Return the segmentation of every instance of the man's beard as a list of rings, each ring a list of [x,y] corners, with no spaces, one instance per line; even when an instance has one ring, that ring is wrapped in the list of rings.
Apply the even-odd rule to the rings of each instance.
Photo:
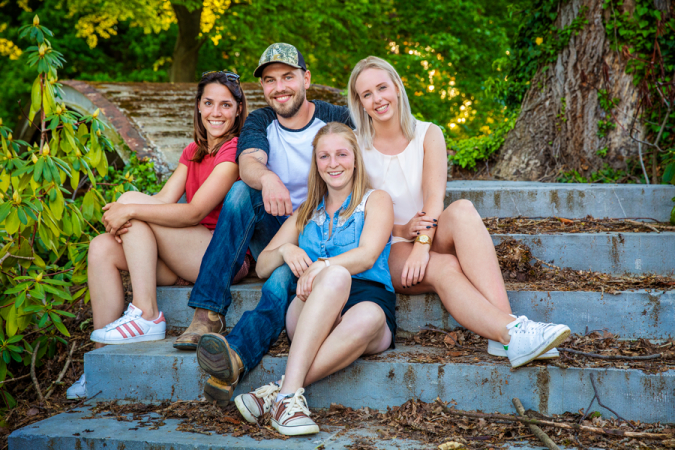
[[[305,100],[306,93],[303,85],[301,91],[302,92],[296,92],[294,96],[287,92],[287,94],[291,95],[291,99],[286,103],[279,105],[270,98],[270,100],[266,99],[268,104],[274,111],[277,115],[283,118],[288,119],[294,116],[298,112]],[[274,96],[278,96],[280,94],[275,92]]]

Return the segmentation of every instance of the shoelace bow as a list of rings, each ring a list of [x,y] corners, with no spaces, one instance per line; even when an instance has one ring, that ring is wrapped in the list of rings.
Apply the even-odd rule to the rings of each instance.
[[[299,388],[289,402],[287,408],[288,415],[291,416],[296,412],[300,411],[304,413],[305,415],[310,416],[311,414],[307,406],[307,402],[304,396],[304,388]]]
[[[267,385],[262,386],[254,391],[255,396],[264,400],[264,404],[267,409],[272,405],[275,400],[276,394],[281,390],[281,385],[278,385],[274,382]],[[283,386],[284,377],[282,375],[281,383]]]
[[[104,328],[108,331],[118,327],[119,326],[129,322],[141,316],[139,315],[132,315],[135,310],[126,310],[121,318],[109,324]]]

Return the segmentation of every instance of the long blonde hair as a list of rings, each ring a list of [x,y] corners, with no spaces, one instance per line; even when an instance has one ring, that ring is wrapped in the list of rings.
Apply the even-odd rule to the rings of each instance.
[[[317,133],[312,143],[313,149],[308,180],[308,193],[306,201],[300,206],[297,212],[296,226],[299,232],[303,231],[322,199],[326,197],[328,190],[326,183],[319,174],[316,159],[317,148],[320,140],[324,137],[330,135],[338,135],[347,140],[354,154],[355,159],[352,180],[351,200],[349,206],[340,216],[350,217],[362,200],[364,195],[370,188],[370,182],[366,172],[363,158],[355,134],[347,125],[337,122],[330,122],[321,128]]]
[[[383,59],[373,56],[369,56],[356,64],[350,76],[348,88],[348,104],[351,116],[356,128],[356,132],[360,142],[366,150],[373,147],[372,140],[373,142],[374,131],[371,118],[364,109],[356,89],[356,82],[361,73],[368,69],[377,69],[385,71],[396,86],[399,94],[398,113],[401,127],[406,138],[410,141],[414,138],[416,122],[412,114],[409,102],[402,80],[392,65]]]

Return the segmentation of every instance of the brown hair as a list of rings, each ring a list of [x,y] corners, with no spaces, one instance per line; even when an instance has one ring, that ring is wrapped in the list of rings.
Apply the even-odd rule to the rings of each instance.
[[[194,119],[194,129],[193,138],[198,147],[191,161],[201,162],[203,158],[215,149],[208,149],[208,142],[206,130],[202,122],[199,110],[199,104],[203,95],[205,87],[209,84],[216,83],[225,86],[230,92],[236,101],[239,114],[235,119],[234,123],[222,138],[222,142],[226,142],[240,135],[243,126],[248,113],[246,97],[238,80],[234,81],[229,80],[224,72],[213,72],[204,76],[198,84],[195,100]]]
[[[298,208],[296,223],[297,229],[301,234],[321,201],[326,195],[328,191],[326,183],[319,174],[316,159],[317,146],[321,138],[334,134],[345,138],[350,145],[355,156],[354,170],[352,178],[351,201],[349,207],[341,214],[344,218],[351,216],[367,191],[371,188],[369,179],[365,169],[365,164],[354,132],[345,124],[337,122],[330,122],[321,128],[317,133],[312,143],[313,149],[310,169],[308,179],[308,189],[307,200]]]

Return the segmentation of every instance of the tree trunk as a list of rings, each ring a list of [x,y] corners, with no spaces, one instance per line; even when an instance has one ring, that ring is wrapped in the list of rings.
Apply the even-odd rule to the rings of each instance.
[[[205,39],[199,37],[201,31],[200,27],[202,8],[197,8],[191,11],[186,6],[171,3],[178,23],[178,35],[174,49],[170,77],[170,82],[194,82],[196,78],[196,72],[198,60],[199,50],[205,41]]]
[[[559,55],[556,62],[540,69],[533,79],[523,101],[521,111],[514,128],[508,133],[499,155],[494,174],[499,179],[552,181],[561,170],[575,170],[585,177],[602,168],[605,162],[615,169],[626,169],[626,158],[637,155],[637,143],[631,139],[628,132],[636,112],[638,94],[632,83],[632,76],[625,73],[626,61],[618,52],[610,50],[603,19],[608,12],[602,9],[603,0],[573,0],[562,4],[555,25],[562,29],[573,21],[582,7],[587,6],[586,18],[588,22],[577,36],[572,35],[568,45]],[[617,98],[621,101],[609,113],[601,107],[597,96],[600,89],[608,90],[610,99]],[[599,121],[610,121],[616,124],[616,128],[608,131],[604,137],[598,137]],[[634,2],[626,1],[623,8],[634,7]],[[637,123],[637,130],[643,129]]]

